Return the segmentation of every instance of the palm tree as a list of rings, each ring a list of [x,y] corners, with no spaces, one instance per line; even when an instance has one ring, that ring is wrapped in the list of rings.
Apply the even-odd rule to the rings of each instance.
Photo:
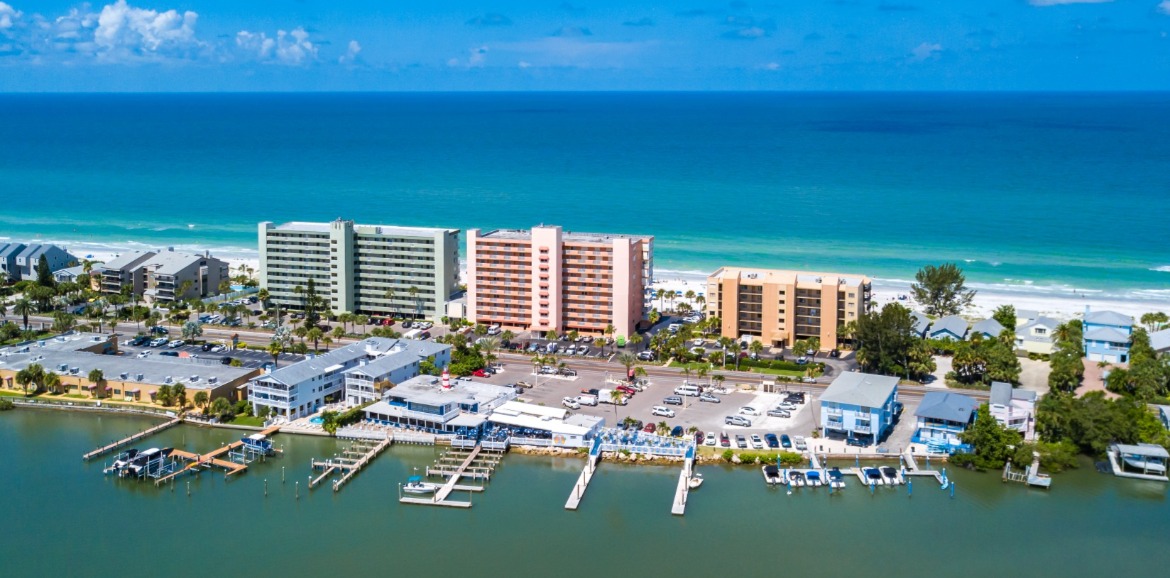
[[[317,351],[319,342],[324,336],[323,331],[318,327],[313,327],[308,329],[305,335],[305,338],[313,342],[313,349]]]
[[[370,319],[369,315],[363,314],[358,314],[354,316],[354,323],[362,326],[363,329],[362,332],[363,335],[367,333],[367,327],[369,323]]]
[[[704,295],[697,295],[695,298],[695,302],[697,303],[699,311],[704,311],[706,301]]]
[[[718,345],[722,348],[724,353],[722,363],[723,368],[726,369],[726,353],[730,350],[734,351],[735,345],[735,339],[728,337],[721,337],[717,339]]]
[[[758,358],[759,354],[763,351],[764,347],[762,342],[758,340],[753,340],[749,345],[748,349],[754,356]]]
[[[50,392],[58,394],[62,392],[62,382],[60,377],[58,374],[51,372],[46,372],[41,383],[42,387]]]
[[[15,301],[13,308],[13,314],[22,316],[23,326],[25,329],[29,329],[29,315],[35,313],[36,309],[35,306],[30,299],[23,297]]]
[[[632,367],[636,364],[636,360],[635,356],[629,353],[623,352],[617,356],[616,360],[625,367],[626,371],[626,376],[628,376]]]
[[[408,289],[408,293],[415,302],[416,314],[416,318],[421,317],[421,302],[418,298],[419,290],[416,286],[412,286]]]
[[[273,360],[273,369],[276,369],[278,365],[278,356],[282,353],[284,349],[282,344],[278,341],[271,341],[267,348],[267,352],[272,356]]]
[[[199,391],[194,394],[193,398],[193,402],[196,407],[202,411],[205,409],[209,401],[209,397],[207,391]]]
[[[96,386],[99,386],[104,380],[104,374],[102,370],[96,368],[91,370],[87,376],[89,381]],[[97,397],[99,388],[95,387],[94,396]]]
[[[604,330],[605,335],[612,340],[616,332],[616,328],[611,324],[607,324]]]
[[[659,300],[659,309],[663,309],[663,300],[666,294],[666,290],[663,288],[659,288],[655,293],[655,297]]]
[[[718,374],[712,375],[712,379],[718,386],[722,386],[726,378],[724,375]]]
[[[625,395],[621,391],[613,388],[610,392],[610,401],[614,407],[615,413],[615,419],[618,412],[618,409]]]
[[[33,392],[34,394],[38,392],[45,377],[45,371],[41,365],[34,363],[16,373],[15,378],[16,383],[21,386],[25,394],[28,395],[29,385],[34,385]]]
[[[343,326],[338,325],[334,327],[331,333],[334,338],[339,340],[345,336],[346,332]]]
[[[685,293],[684,297],[689,301],[693,301],[696,297],[696,293],[692,290],[688,289]]]
[[[644,341],[643,337],[639,334],[635,333],[635,334],[629,337],[628,342],[636,352],[639,345]]]
[[[606,343],[605,338],[598,337],[593,340],[594,347],[598,348],[599,352],[604,354],[604,350]]]
[[[661,318],[661,313],[656,309],[652,309],[648,316],[648,320],[652,326],[659,322]]]
[[[665,436],[669,434],[670,428],[666,421],[660,421],[657,425],[656,429],[656,433],[660,436]]]
[[[696,377],[701,380],[705,379],[708,376],[709,370],[708,366],[701,366],[696,371]]]
[[[331,336],[327,335],[322,338],[322,341],[325,345],[325,350],[328,351],[330,346],[334,341],[334,340]]]
[[[395,295],[395,291],[392,287],[385,290],[384,296],[386,300],[391,302],[388,306],[389,311],[389,315],[393,316],[395,312],[393,306],[393,302]]]

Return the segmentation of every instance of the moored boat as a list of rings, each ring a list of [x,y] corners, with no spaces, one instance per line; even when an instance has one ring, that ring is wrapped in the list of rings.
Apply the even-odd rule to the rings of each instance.
[[[403,492],[411,494],[431,494],[437,491],[441,486],[437,484],[423,481],[421,476],[411,476],[406,484],[402,486]]]

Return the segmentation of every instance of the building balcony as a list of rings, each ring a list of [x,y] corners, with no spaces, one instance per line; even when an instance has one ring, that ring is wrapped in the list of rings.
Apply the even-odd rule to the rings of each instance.
[[[856,422],[851,430],[857,433],[868,434],[874,433],[872,427],[868,424],[864,424],[860,422]]]
[[[836,420],[829,420],[825,422],[824,427],[827,429],[841,431],[845,431],[844,425],[842,421]]]
[[[842,409],[834,407],[829,407],[825,406],[824,409],[826,414],[830,416],[842,416]]]

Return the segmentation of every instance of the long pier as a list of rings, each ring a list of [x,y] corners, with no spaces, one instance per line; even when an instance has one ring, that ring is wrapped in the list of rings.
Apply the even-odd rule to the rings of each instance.
[[[151,427],[147,429],[87,453],[82,456],[83,460],[87,461],[91,459],[105,454],[113,450],[168,429],[182,422],[183,417],[176,417],[171,420]]]
[[[336,492],[374,458],[393,443],[393,437],[389,436],[372,447],[360,458],[355,462],[349,466],[345,474],[340,479],[333,481],[333,491]]]
[[[572,510],[577,509],[601,459],[601,441],[598,437],[594,442],[589,454],[588,454],[586,463],[565,505],[565,509]]]
[[[687,452],[683,468],[680,474],[671,510],[672,515],[684,515],[687,501],[689,496],[689,481],[693,474],[694,460],[694,448],[690,447]]]
[[[214,466],[226,469],[225,479],[231,476],[247,470],[247,465],[226,460],[219,457],[229,453],[243,445],[243,441],[237,440],[205,454],[198,454],[177,449],[172,451],[171,455],[190,461],[185,467],[155,481],[156,486],[161,485],[183,474],[205,466]],[[281,426],[275,425],[261,431],[260,435],[269,436],[279,432]]]

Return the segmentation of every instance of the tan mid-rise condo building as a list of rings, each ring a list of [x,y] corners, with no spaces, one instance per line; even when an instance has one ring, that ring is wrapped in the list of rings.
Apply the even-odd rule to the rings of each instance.
[[[496,230],[488,232],[472,229],[467,232],[467,318],[477,323],[538,332],[555,331],[562,333],[573,331],[588,335],[602,335],[609,324],[613,326],[615,338],[632,335],[647,313],[645,295],[653,273],[653,236],[579,233],[566,232],[557,226],[538,226],[530,230]]]
[[[708,277],[706,301],[708,315],[721,319],[721,335],[737,339],[753,339],[774,347],[789,347],[798,340],[818,338],[822,350],[836,349],[839,345],[841,326],[860,317],[866,310],[871,294],[871,280],[865,276],[778,270],[766,270],[723,267]]]

